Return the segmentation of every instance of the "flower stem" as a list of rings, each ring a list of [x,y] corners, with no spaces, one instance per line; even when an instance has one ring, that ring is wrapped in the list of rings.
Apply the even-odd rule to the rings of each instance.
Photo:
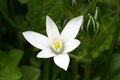
[[[53,70],[51,80],[56,80],[57,77],[60,71],[60,67],[59,69],[55,64],[53,67]]]
[[[49,80],[49,76],[50,64],[50,60],[46,60],[44,66],[44,68],[43,75],[44,73],[43,78],[45,80]]]
[[[77,59],[79,57],[73,54],[69,54],[70,57],[74,59]]]
[[[85,69],[84,76],[84,80],[90,80],[91,68],[91,60],[89,60],[89,61],[85,63]]]
[[[78,73],[78,62],[76,62],[76,59],[74,59],[71,61],[72,67],[72,71],[73,79],[71,80],[78,80],[78,76],[79,78]]]

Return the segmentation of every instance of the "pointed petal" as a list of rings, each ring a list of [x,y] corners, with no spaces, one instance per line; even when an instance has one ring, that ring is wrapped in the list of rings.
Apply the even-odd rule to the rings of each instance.
[[[46,28],[47,34],[49,39],[51,40],[55,38],[59,38],[60,36],[60,34],[56,25],[52,19],[48,16],[46,18]]]
[[[40,58],[49,58],[55,56],[54,52],[51,51],[53,50],[48,49],[44,49],[46,50],[43,50],[37,54],[37,57]]]
[[[47,37],[38,33],[31,31],[25,31],[27,32],[23,32],[23,35],[28,42],[32,45],[36,47],[36,48],[43,49],[49,46],[49,42]]]
[[[66,42],[64,46],[65,46],[64,51],[63,53],[67,53],[72,51],[77,48],[80,44],[80,41],[76,39]]]
[[[83,16],[79,16],[79,17],[74,18],[67,23],[65,27],[61,33],[61,36],[63,40],[63,41],[67,42],[66,41],[74,39],[78,33],[81,25],[82,25],[83,20]]]
[[[56,56],[55,55],[54,60],[55,64],[66,71],[67,71],[68,65],[69,65],[70,59],[68,55],[69,54],[61,54]]]

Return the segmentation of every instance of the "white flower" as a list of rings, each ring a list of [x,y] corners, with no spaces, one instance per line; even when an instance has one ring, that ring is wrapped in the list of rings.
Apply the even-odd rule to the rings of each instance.
[[[68,22],[65,27],[61,33],[62,34],[60,34],[56,25],[53,21],[48,15],[46,18],[46,30],[48,37],[45,36],[41,34],[31,31],[27,31],[23,32],[23,35],[28,42],[34,46],[39,49],[42,49],[42,51],[38,53],[37,57],[40,58],[47,58],[54,57],[54,60],[55,64],[65,70],[67,70],[70,60],[70,59],[67,53],[73,50],[79,46],[80,42],[79,40],[75,39],[75,38],[79,31],[81,25],[83,21],[83,16],[80,16],[73,19]]]

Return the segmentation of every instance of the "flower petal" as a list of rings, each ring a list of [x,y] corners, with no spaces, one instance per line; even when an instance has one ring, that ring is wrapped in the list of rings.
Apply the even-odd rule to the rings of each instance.
[[[74,50],[76,48],[80,45],[80,41],[76,39],[72,39],[74,40],[69,41],[64,44],[64,49],[63,53],[67,53]]]
[[[74,39],[78,33],[81,25],[82,25],[83,20],[83,16],[79,16],[79,17],[74,18],[67,23],[65,27],[61,33],[61,36],[63,40],[63,41],[67,42],[66,41]]]
[[[23,32],[23,35],[28,42],[32,45],[36,47],[36,48],[43,49],[49,46],[49,42],[47,37],[38,33],[31,31],[25,31],[27,32]]]
[[[55,38],[60,38],[60,34],[58,29],[56,25],[52,19],[48,16],[46,18],[46,28],[47,34],[49,39],[52,40]]]
[[[54,56],[57,55],[53,53],[55,52],[53,52],[49,49],[44,49],[46,50],[43,50],[37,54],[37,57],[40,58],[49,58]]]
[[[68,67],[70,60],[69,56],[67,55],[69,54],[62,54],[55,56],[54,59],[55,64],[66,71]]]

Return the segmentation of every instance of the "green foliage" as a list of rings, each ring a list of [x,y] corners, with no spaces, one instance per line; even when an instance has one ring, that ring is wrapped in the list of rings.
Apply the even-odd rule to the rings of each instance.
[[[40,76],[40,69],[32,66],[27,66],[23,65],[22,67],[21,65],[21,71],[23,74],[20,80],[39,80]]]
[[[120,72],[119,74],[115,76],[112,80],[120,80]]]
[[[0,12],[3,13],[5,14],[3,15],[8,15],[8,10],[6,5],[6,1],[2,0],[0,2]]]
[[[26,4],[28,1],[29,0],[17,0],[22,4]]]
[[[112,74],[113,75],[114,74],[115,75],[119,73],[120,71],[120,63],[119,65],[120,61],[120,54],[116,53],[118,54],[115,54],[111,57],[113,57],[111,62],[110,71]],[[111,75],[111,77],[112,77],[112,76]]]
[[[120,80],[120,28],[119,24],[120,20],[119,16],[120,14],[120,0],[0,0],[0,80],[106,80]],[[30,30],[31,31],[36,31],[42,34],[46,34],[46,16],[49,15],[54,21],[57,25],[60,31],[61,33],[61,31],[69,20],[75,17],[80,15],[84,15],[84,21],[83,26],[80,31],[77,37],[81,42],[81,45],[74,51],[70,53],[71,61],[68,71],[66,72],[61,69],[54,64],[53,60],[49,59],[38,59],[36,56],[38,52],[40,52],[41,51],[35,48],[26,41],[23,37],[22,32]],[[88,14],[89,14],[94,17],[96,9],[97,6],[98,8],[98,14],[97,19],[91,18],[95,23],[99,23],[99,26],[98,31],[94,31],[93,27],[94,29],[93,22],[88,28],[88,32],[87,29],[87,24],[89,19]]]
[[[27,19],[30,24],[31,27],[29,28],[34,30],[37,31],[41,32],[38,30],[45,30],[45,21],[46,15],[48,15],[52,17],[54,19],[58,21],[59,21],[59,24],[61,19],[62,18],[58,18],[64,16],[62,15],[65,15],[60,13],[64,13],[63,6],[64,5],[62,1],[63,0],[56,0],[52,1],[54,0],[48,0],[50,1],[46,0],[42,1],[38,0],[32,1],[34,0],[29,0],[28,3],[28,10]]]
[[[23,51],[19,50],[12,50],[8,52],[6,52],[0,51],[0,80],[19,80],[20,79],[22,75],[18,66],[19,63],[22,57],[23,53]]]

